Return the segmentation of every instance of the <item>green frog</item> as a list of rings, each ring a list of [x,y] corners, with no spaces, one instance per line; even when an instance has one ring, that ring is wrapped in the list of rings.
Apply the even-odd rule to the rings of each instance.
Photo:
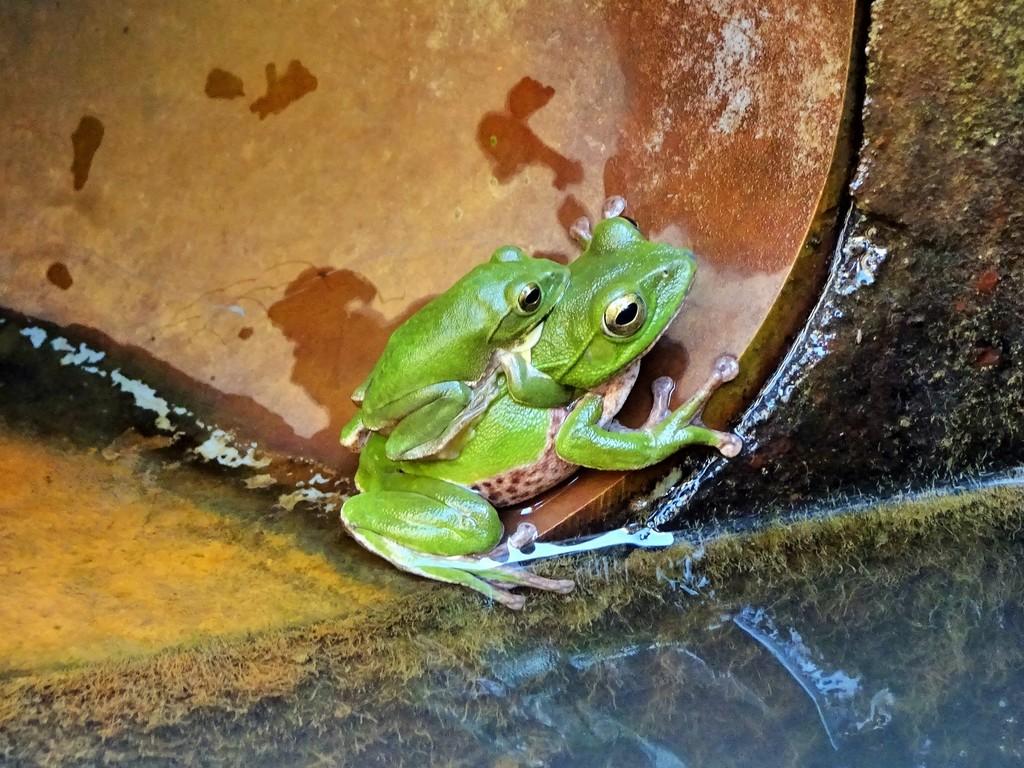
[[[575,587],[571,580],[545,578],[520,569],[504,566],[488,556],[499,544],[504,531],[496,509],[529,499],[570,477],[579,467],[612,470],[629,470],[650,466],[687,445],[709,445],[732,457],[743,447],[738,437],[693,423],[706,401],[720,384],[737,376],[738,364],[732,356],[721,356],[703,387],[674,412],[668,408],[674,382],[666,376],[653,382],[654,403],[647,421],[638,429],[628,429],[613,421],[636,381],[640,361],[678,315],[695,273],[695,258],[689,250],[647,241],[631,221],[622,216],[624,201],[616,197],[606,202],[605,217],[591,233],[586,221],[573,227],[586,249],[570,266],[570,284],[543,324],[542,334],[532,348],[532,365],[556,382],[578,393],[570,404],[539,408],[516,401],[499,378],[498,391],[456,458],[395,461],[387,456],[385,437],[373,434],[366,443],[354,481],[360,493],[345,501],[341,513],[343,524],[359,543],[402,569],[424,577],[467,586],[510,608],[521,609],[526,598],[510,590],[522,586],[565,593]],[[510,542],[523,547],[536,532],[523,525]]]
[[[450,458],[458,454],[458,441],[494,398],[501,373],[510,396],[520,402],[541,407],[563,405],[571,400],[573,393],[531,365],[531,348],[539,340],[542,323],[562,295],[568,283],[569,268],[550,260],[531,257],[515,246],[503,246],[448,289],[416,312],[393,332],[382,354],[365,381],[356,390],[352,399],[361,406],[354,417],[342,430],[341,443],[358,452],[372,433],[386,434],[385,453],[391,460],[412,460],[436,455]]]

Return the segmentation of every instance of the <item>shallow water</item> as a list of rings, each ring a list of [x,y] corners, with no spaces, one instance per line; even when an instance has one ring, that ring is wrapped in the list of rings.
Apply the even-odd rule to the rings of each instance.
[[[353,684],[366,670],[326,661],[294,694],[265,701],[244,713],[196,712],[177,725],[106,741],[107,755],[204,763],[211,758],[255,764],[582,766],[949,766],[1007,766],[1024,764],[1024,732],[1020,720],[1024,697],[1024,575],[1024,544],[1018,532],[1024,492],[1001,490],[1015,508],[998,526],[974,526],[969,537],[952,522],[902,533],[898,548],[881,532],[871,547],[845,546],[840,535],[832,547],[793,555],[786,573],[751,568],[747,576],[714,583],[701,572],[702,560],[684,557],[662,573],[665,601],[614,603],[583,631],[572,631],[570,610],[558,620],[534,624],[517,639],[501,638],[470,655],[460,649],[476,618],[489,627],[507,615],[480,607],[461,615],[458,621],[422,622],[417,634],[394,638],[394,658],[378,658],[383,670],[373,684]],[[591,573],[607,569],[613,582],[628,578],[620,558],[590,555],[578,565]],[[414,655],[424,664],[405,664]]]

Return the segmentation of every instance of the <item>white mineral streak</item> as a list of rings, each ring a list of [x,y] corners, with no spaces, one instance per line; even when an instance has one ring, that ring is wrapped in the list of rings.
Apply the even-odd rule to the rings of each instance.
[[[45,341],[47,337],[46,331],[44,329],[36,327],[31,327],[27,328],[23,328],[20,333],[23,336],[27,337],[34,348],[39,349]]]
[[[173,431],[173,426],[168,418],[170,407],[167,401],[156,394],[156,390],[142,382],[125,377],[118,368],[110,373],[110,378],[123,392],[131,394],[137,407],[157,413],[155,424],[158,429],[166,431]]]
[[[341,494],[336,492],[325,492],[315,488],[304,487],[287,494],[283,494],[278,497],[277,505],[287,511],[292,511],[301,501],[321,507],[325,512],[332,512],[339,508],[343,498]]]
[[[761,42],[757,35],[755,20],[751,17],[735,13],[726,20],[720,31],[711,68],[712,78],[706,94],[708,107],[721,110],[715,128],[719,133],[730,134],[736,131],[743,122],[753,103],[758,87],[757,59],[761,51]],[[712,9],[721,15],[729,11],[716,4]]]
[[[223,430],[215,429],[207,440],[194,449],[195,453],[209,461],[215,461],[225,466],[232,467],[246,466],[256,468],[262,468],[267,466],[272,462],[269,457],[257,458],[257,447],[255,443],[251,443],[243,453],[233,445],[233,437]]]

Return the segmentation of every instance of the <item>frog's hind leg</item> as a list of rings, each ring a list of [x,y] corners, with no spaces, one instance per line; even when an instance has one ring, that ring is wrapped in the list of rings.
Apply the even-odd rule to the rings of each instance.
[[[522,608],[524,598],[510,594],[507,590],[520,586],[565,593],[575,588],[573,581],[544,578],[522,570],[501,565],[488,557],[474,556],[491,551],[501,538],[503,527],[493,506],[477,494],[461,486],[430,478],[391,473],[385,481],[386,486],[349,498],[343,506],[341,516],[350,533],[365,547],[406,571],[428,578],[466,586],[512,608]]]
[[[526,598],[522,595],[511,593],[504,585],[500,588],[467,571],[450,567],[445,558],[438,558],[422,555],[380,535],[364,529],[349,530],[360,544],[370,551],[388,560],[401,570],[426,578],[467,587],[513,610],[520,610],[525,606]]]
[[[350,527],[350,532],[362,546],[389,561],[401,570],[426,578],[467,587],[514,610],[523,609],[526,597],[509,591],[520,586],[567,594],[576,587],[572,580],[550,579],[522,570],[505,567],[486,559],[432,556],[415,551],[379,534],[362,528]]]

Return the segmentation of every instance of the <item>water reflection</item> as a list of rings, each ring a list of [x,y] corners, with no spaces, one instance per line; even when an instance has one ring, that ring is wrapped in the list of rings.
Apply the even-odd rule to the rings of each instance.
[[[481,607],[410,632],[408,623],[384,639],[364,636],[373,653],[315,654],[318,671],[292,696],[266,701],[242,715],[200,711],[156,739],[212,748],[221,759],[287,764],[573,766],[727,766],[731,768],[1019,765],[1024,757],[1024,735],[1019,716],[1024,697],[1023,543],[1019,534],[1024,494],[1019,485],[983,491],[976,499],[927,501],[957,509],[942,525],[894,527],[864,548],[839,535],[816,553],[802,540],[784,567],[753,567],[759,552],[747,551],[741,579],[703,581],[707,558],[681,558],[664,572],[664,593],[608,602],[600,618],[584,618],[572,601],[560,601],[556,617],[496,617]],[[612,560],[610,585],[591,584],[589,600],[600,601],[629,575],[621,560]],[[122,746],[141,757],[160,745],[130,735]],[[580,570],[600,571],[596,559],[579,562]]]
[[[446,728],[463,733],[492,759],[502,755],[519,765],[761,766],[978,766],[1019,765],[1024,753],[1024,732],[1019,723],[1024,654],[1021,644],[1021,541],[994,537],[974,542],[934,541],[902,562],[864,561],[824,570],[815,580],[784,579],[776,585],[718,585],[713,597],[681,600],[644,617],[632,613],[607,622],[580,645],[551,646],[547,640],[526,641],[518,650],[486,660],[486,673],[475,679],[464,670],[451,670],[422,684],[419,693]],[[770,608],[753,607],[744,600],[754,597]]]

